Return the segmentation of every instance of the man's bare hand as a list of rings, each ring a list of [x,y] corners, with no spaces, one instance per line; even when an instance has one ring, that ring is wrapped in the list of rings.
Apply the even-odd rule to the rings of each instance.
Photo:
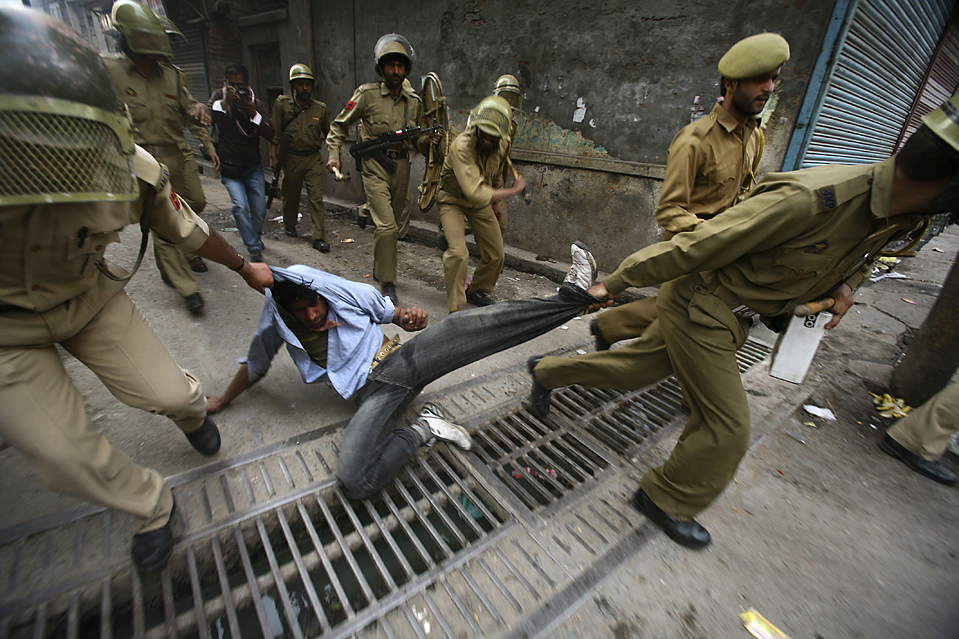
[[[437,146],[442,139],[443,135],[442,131],[431,131],[428,136],[432,145]]]
[[[196,122],[204,126],[209,126],[212,121],[209,107],[206,104],[198,103],[191,110],[190,115]]]
[[[606,298],[606,302],[593,304],[588,307],[587,312],[593,312],[606,307],[612,306],[616,296],[609,292],[604,282],[598,282],[586,290],[588,293],[598,298]]]
[[[833,314],[833,318],[824,326],[825,330],[832,330],[840,322],[842,318],[854,305],[854,297],[852,289],[849,285],[844,283],[832,293],[835,300],[834,306],[827,310]]]
[[[209,154],[211,159],[212,164],[215,171],[219,171],[221,163],[220,164],[220,159],[216,151],[212,150]]]
[[[407,331],[419,331],[426,327],[428,323],[428,314],[425,310],[414,307],[396,307],[394,313],[393,323]]]
[[[513,183],[513,187],[511,187],[517,191],[517,193],[521,193],[527,186],[526,182],[522,176],[517,175]]]
[[[212,396],[206,396],[206,410],[207,414],[214,414],[222,410],[227,404],[224,402],[222,397]]]
[[[330,157],[326,165],[327,169],[332,173],[333,173],[334,166],[338,170],[342,171],[342,165],[340,159],[336,158]]]

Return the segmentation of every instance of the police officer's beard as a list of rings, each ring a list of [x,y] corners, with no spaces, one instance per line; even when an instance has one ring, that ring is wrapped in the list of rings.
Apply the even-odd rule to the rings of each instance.
[[[404,77],[399,75],[392,75],[388,76],[384,76],[385,82],[389,88],[394,89],[402,86]]]
[[[750,99],[738,84],[732,97],[732,105],[741,113],[747,115],[756,115],[763,111],[766,102],[760,105],[755,102],[755,99]]]

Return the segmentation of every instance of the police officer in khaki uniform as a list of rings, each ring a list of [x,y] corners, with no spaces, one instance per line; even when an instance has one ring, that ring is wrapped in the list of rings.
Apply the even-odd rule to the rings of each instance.
[[[120,35],[121,55],[106,58],[118,99],[127,104],[135,125],[135,140],[168,168],[173,189],[184,198],[196,213],[201,213],[206,203],[192,150],[184,138],[183,129],[187,124],[211,156],[214,168],[218,170],[219,161],[206,127],[211,122],[207,107],[194,99],[187,87],[184,74],[167,60],[173,55],[168,37],[179,33],[169,20],[163,21],[148,8],[131,0],[117,0],[112,9],[113,25]],[[202,315],[205,305],[190,264],[183,254],[162,238],[154,235],[154,253],[163,281],[178,291],[191,314]]]
[[[596,297],[615,296],[630,286],[643,287],[666,281],[658,298],[658,324],[668,357],[641,354],[611,373],[609,387],[637,389],[675,372],[691,414],[668,460],[644,476],[633,499],[634,505],[678,543],[696,548],[711,542],[707,530],[693,519],[719,495],[731,479],[749,444],[750,414],[736,359],[736,350],[744,342],[753,314],[772,316],[790,313],[796,305],[832,296],[837,300],[827,329],[834,328],[853,304],[853,289],[868,277],[871,261],[885,244],[910,232],[928,212],[956,210],[959,200],[959,94],[938,113],[947,115],[952,126],[921,127],[892,159],[865,166],[826,166],[795,172],[768,175],[745,201],[669,240],[648,247],[626,258],[612,275],[588,290]],[[536,367],[531,398],[541,415],[549,410],[549,391],[544,391]]]
[[[204,395],[196,378],[179,367],[123,288],[131,275],[105,259],[104,254],[126,225],[140,221],[180,250],[188,250],[234,269],[257,291],[273,283],[268,266],[248,264],[171,190],[166,170],[148,153],[135,146],[130,120],[120,111],[108,72],[99,55],[65,25],[41,12],[5,5],[0,8],[0,50],[5,63],[0,65],[0,224],[3,249],[0,253],[0,437],[19,450],[52,490],[135,515],[137,522],[132,548],[133,563],[142,570],[160,568],[173,548],[170,517],[174,503],[170,488],[157,472],[138,466],[99,432],[85,411],[82,396],[69,379],[57,351],[58,344],[94,372],[115,397],[131,406],[172,418],[198,452],[210,456],[220,449],[220,436],[215,424],[206,416]]]
[[[313,248],[324,253],[330,252],[330,246],[325,239],[322,170],[320,147],[329,132],[329,116],[326,104],[313,99],[315,84],[314,75],[306,64],[294,64],[289,71],[292,96],[281,95],[276,98],[272,110],[272,121],[277,134],[271,143],[271,159],[274,171],[278,170],[277,149],[284,136],[289,136],[282,168],[283,174],[281,189],[282,207],[285,232],[289,237],[297,237],[296,225],[298,218],[300,194],[304,182],[306,187],[312,223]]]
[[[880,442],[880,447],[890,455],[902,461],[913,470],[940,483],[947,485],[955,485],[959,480],[958,476],[938,461],[945,452],[951,438],[959,429],[959,381],[946,387],[921,406],[913,410],[888,430]]]
[[[486,306],[494,303],[490,296],[504,264],[503,236],[497,218],[499,203],[506,198],[522,191],[526,183],[519,177],[510,188],[502,188],[510,137],[510,108],[505,99],[495,96],[486,97],[471,111],[465,132],[455,138],[445,159],[441,173],[437,202],[444,235],[449,245],[443,256],[448,308],[451,313],[462,309],[466,302],[479,306]],[[469,255],[465,237],[465,222],[471,226],[480,255],[480,261],[475,270],[469,288],[465,288]]]
[[[506,100],[511,109],[510,135],[507,151],[507,157],[511,157],[512,144],[515,137],[518,125],[517,119],[522,111],[523,94],[516,76],[505,74],[498,78],[494,86],[493,95],[501,97]],[[498,221],[504,241],[508,226],[508,219],[507,200],[501,200],[498,207]],[[505,183],[511,173],[508,163],[504,168],[503,179]]]
[[[423,107],[420,99],[409,84],[403,85],[415,60],[413,48],[405,38],[397,34],[389,34],[381,37],[374,48],[374,63],[377,73],[384,79],[380,82],[364,84],[357,88],[349,102],[331,124],[327,140],[329,155],[327,167],[341,169],[340,154],[350,126],[357,121],[360,141],[370,140],[386,133],[423,124]],[[435,135],[406,141],[387,151],[387,155],[397,163],[397,169],[391,173],[371,157],[362,162],[363,183],[374,224],[374,278],[381,283],[381,291],[396,303],[397,239],[405,237],[408,231],[411,201],[409,153],[413,151],[426,152],[429,144],[439,142],[440,136]]]
[[[704,221],[720,213],[746,195],[754,185],[763,147],[763,136],[758,117],[775,88],[775,82],[790,54],[788,43],[782,36],[772,33],[763,33],[745,38],[731,47],[718,63],[724,87],[724,99],[713,106],[711,113],[681,129],[670,145],[664,181],[656,213],[657,220],[665,230],[664,239],[669,239],[673,234],[691,230]],[[656,316],[656,297],[649,297],[608,310],[590,322],[599,350],[607,350],[612,343],[640,336]]]

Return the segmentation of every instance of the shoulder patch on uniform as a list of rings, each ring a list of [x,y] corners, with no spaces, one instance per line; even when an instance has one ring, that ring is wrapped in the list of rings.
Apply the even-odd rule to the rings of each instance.
[[[819,241],[807,246],[804,250],[805,253],[814,254],[818,255],[824,253],[824,251],[828,249],[830,245],[828,239]]]
[[[170,194],[170,198],[173,205],[175,209],[179,211],[181,207],[180,203],[180,199],[171,185]]]
[[[835,208],[837,203],[836,198],[835,187],[830,186],[821,188],[818,192],[823,206],[826,209],[831,209]]]
[[[353,110],[356,106],[356,102],[352,100],[350,100],[346,105],[343,110],[349,111]]]

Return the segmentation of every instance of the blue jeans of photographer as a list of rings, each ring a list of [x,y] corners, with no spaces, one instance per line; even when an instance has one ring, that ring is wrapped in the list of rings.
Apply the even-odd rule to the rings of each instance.
[[[262,251],[263,247],[261,236],[266,213],[266,206],[264,172],[263,165],[259,164],[249,175],[241,179],[233,179],[220,175],[221,182],[229,192],[232,203],[232,213],[243,241],[249,251]]]
[[[359,407],[348,425],[340,450],[337,477],[346,495],[352,499],[366,498],[376,493],[395,477],[423,443],[415,431],[407,427],[397,427],[398,420],[426,385],[452,371],[546,333],[585,311],[588,305],[600,301],[582,289],[564,284],[557,295],[546,298],[511,300],[452,314],[421,332],[384,359],[355,397]]]

